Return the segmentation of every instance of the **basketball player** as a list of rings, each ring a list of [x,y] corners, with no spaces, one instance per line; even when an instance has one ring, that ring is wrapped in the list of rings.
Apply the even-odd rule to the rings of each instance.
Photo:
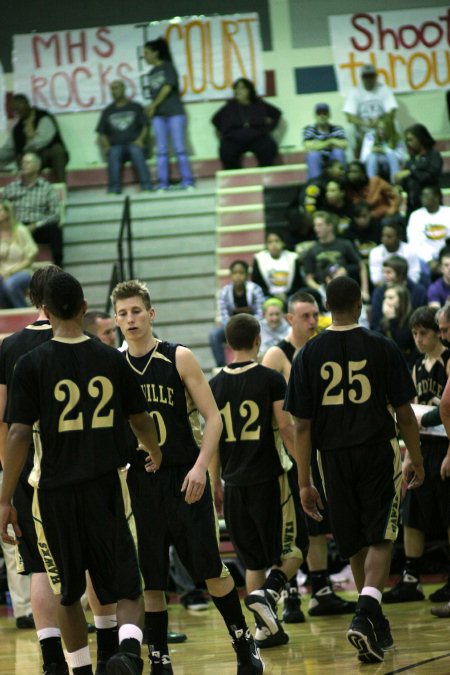
[[[119,621],[119,653],[111,657],[106,668],[108,675],[140,675],[144,665],[140,658],[142,610],[141,582],[135,547],[126,518],[122,488],[117,469],[124,465],[123,449],[127,443],[125,421],[128,417],[133,430],[152,454],[152,467],[156,472],[161,458],[154,424],[145,409],[146,403],[141,391],[119,353],[83,334],[82,321],[86,308],[80,283],[70,275],[62,272],[49,279],[45,287],[43,306],[53,330],[53,338],[20,358],[15,369],[10,393],[8,418],[11,424],[5,454],[4,479],[0,505],[0,532],[5,541],[16,543],[6,532],[8,522],[12,523],[18,537],[21,533],[11,498],[25,462],[34,427],[35,449],[40,459],[40,474],[33,501],[33,509],[39,546],[53,590],[60,600],[59,622],[74,675],[92,675],[85,618],[79,600],[85,588],[85,570],[89,570],[99,601],[105,604],[118,602],[117,613]]]
[[[321,522],[307,517],[309,536],[309,551],[307,560],[312,586],[312,591],[308,612],[312,616],[343,614],[355,612],[355,603],[343,599],[333,592],[328,572],[328,548],[326,536],[331,530],[326,508]],[[268,350],[262,360],[262,364],[281,373],[287,382],[290,375],[292,362],[296,352],[318,332],[319,310],[315,299],[310,293],[299,291],[292,295],[289,301],[287,319],[292,327],[286,338]],[[295,580],[292,580],[285,603],[283,618],[286,622],[296,623],[302,620],[299,610],[300,600]],[[317,464],[313,460],[314,481],[321,493],[322,502],[325,498],[321,486],[321,482]],[[297,471],[294,465],[293,472]]]
[[[262,673],[264,667],[245,621],[233,579],[220,559],[216,530],[217,520],[213,504],[207,470],[218,443],[222,429],[221,417],[207,382],[192,352],[183,346],[158,340],[153,336],[152,325],[155,315],[147,287],[138,280],[117,284],[111,295],[117,323],[128,345],[127,351],[123,353],[130,370],[137,377],[148,403],[148,408],[158,427],[163,460],[161,471],[154,474],[145,470],[145,455],[131,461],[128,477],[132,507],[136,525],[140,565],[145,585],[145,622],[148,630],[151,674],[173,673],[167,642],[168,615],[164,592],[167,582],[169,567],[169,545],[174,545],[182,562],[195,582],[206,580],[208,590],[228,629],[238,659],[238,675]],[[198,411],[205,421],[203,438],[200,434]]]
[[[410,402],[415,394],[415,388],[405,361],[394,342],[357,325],[362,303],[360,288],[356,282],[348,277],[337,277],[327,286],[327,305],[332,315],[332,325],[305,345],[294,360],[285,405],[294,417],[296,427],[295,442],[299,458],[299,480],[301,501],[304,509],[312,518],[321,521],[322,499],[310,479],[311,449],[319,450],[332,531],[341,555],[350,560],[359,595],[356,612],[347,634],[349,642],[355,647],[362,662],[379,662],[384,660],[384,650],[393,647],[389,624],[382,613],[380,604],[383,590],[389,571],[392,545],[397,535],[402,470],[394,420],[388,409],[388,403],[395,410],[398,424],[408,451],[402,473],[410,490],[423,482],[424,474],[417,423]]]
[[[293,463],[283,447],[283,441],[290,452],[294,454],[292,418],[282,409],[287,385],[282,375],[259,364],[257,358],[261,343],[260,325],[254,316],[239,314],[229,320],[225,329],[226,339],[233,352],[233,361],[209,382],[224,422],[224,427],[220,441],[220,463],[225,484],[224,503],[225,518],[233,545],[246,569],[247,606],[254,614],[257,623],[256,644],[262,648],[285,644],[288,638],[276,616],[276,605],[289,579],[296,574],[308,545],[308,539],[305,519],[300,507],[297,483],[289,484],[289,471]],[[220,471],[214,475],[216,490],[221,488]],[[266,580],[266,571],[269,567],[270,572]]]

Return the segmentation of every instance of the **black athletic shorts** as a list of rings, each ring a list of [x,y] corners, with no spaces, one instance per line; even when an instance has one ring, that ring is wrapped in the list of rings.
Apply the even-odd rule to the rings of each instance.
[[[321,465],[324,478],[324,486],[327,498],[331,527],[339,552],[343,558],[349,558],[363,548],[386,540],[394,542],[397,536],[401,485],[401,459],[397,439],[372,445],[359,446],[320,453],[319,461]]]
[[[435,530],[435,522],[441,523],[446,530],[450,527],[450,479],[442,480],[440,476],[440,468],[443,460],[447,454],[448,444],[447,440],[429,438],[421,436],[421,444],[424,463],[425,477],[423,484],[418,488],[406,492],[402,507],[402,521],[404,525],[427,533]]]
[[[16,487],[14,495],[13,502],[18,514],[18,522],[22,533],[18,541],[17,572],[21,574],[45,573],[46,570],[38,548],[35,524],[32,509],[34,489],[26,480],[22,475]]]
[[[290,558],[298,558],[300,565],[307,550],[308,540],[304,515],[295,501],[287,473],[280,474],[280,476],[256,485],[244,486],[225,486],[224,499],[224,515],[233,545],[244,566],[250,570],[259,570],[266,569],[274,565],[281,565],[282,560]]]
[[[137,599],[142,591],[141,580],[135,544],[128,524],[124,506],[126,498],[123,491],[127,488],[116,471],[88,482],[51,490],[36,490],[33,505],[39,550],[43,558],[51,586],[56,594],[62,594],[62,605],[70,605],[80,598],[86,587],[85,571],[89,571],[94,588],[101,604],[114,603],[121,599]]]
[[[185,503],[185,494],[181,492],[183,481],[191,466],[178,466],[162,469],[154,474],[130,467],[127,478],[137,535],[140,568],[144,580],[145,590],[165,590],[168,585],[169,563],[169,547],[173,544],[182,562],[195,582],[230,575],[221,560],[218,545],[219,538],[218,522],[212,498],[210,483],[208,478],[202,499],[192,504]]]
[[[330,534],[331,530],[330,520],[329,520],[327,503],[321,475],[318,464],[317,451],[313,451],[311,457],[311,468],[313,483],[320,495],[324,509],[320,512],[323,518],[320,522],[315,520],[306,514],[306,518],[309,536],[316,536]],[[297,468],[294,462],[294,469],[297,473]]]

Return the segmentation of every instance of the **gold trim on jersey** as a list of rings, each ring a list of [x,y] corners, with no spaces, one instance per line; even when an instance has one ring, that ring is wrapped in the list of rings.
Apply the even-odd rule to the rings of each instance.
[[[151,352],[147,362],[145,366],[142,371],[135,367],[131,361],[129,357],[129,350],[128,348],[125,354],[125,357],[129,365],[135,372],[141,376],[143,376],[148,368],[153,358],[157,358],[167,362],[172,363],[167,357],[157,351],[158,347],[162,340],[155,338],[155,345]]]
[[[359,324],[358,323],[354,323],[354,324],[342,326],[337,326],[333,324],[332,324],[324,330],[333,331],[337,331],[339,332],[348,331],[352,330],[356,328],[360,328]]]
[[[384,535],[384,539],[393,542],[397,540],[399,525],[399,516],[401,500],[402,474],[401,464],[402,466],[401,455],[397,437],[390,440],[394,452],[393,463],[393,478],[395,493],[392,501],[389,515],[387,521]]]
[[[281,556],[281,560],[295,558],[303,562],[303,555],[300,549],[297,547],[296,542],[298,532],[297,521],[297,516],[291,488],[289,482],[287,473],[285,472],[279,476],[280,502],[280,506],[282,514],[281,537],[282,551]]]
[[[244,373],[250,370],[259,365],[259,363],[255,361],[255,362],[250,363],[243,366],[240,366],[235,368],[231,368],[227,366],[223,367],[223,371],[231,375],[235,375]]]
[[[53,337],[52,340],[55,341],[67,344],[76,344],[81,343],[87,341],[91,339],[89,336],[82,334],[84,335],[82,335],[78,337]]]
[[[44,564],[51,588],[55,595],[61,595],[61,583],[60,574],[50,550],[45,535],[39,506],[38,495],[38,490],[35,486],[34,491],[32,505],[32,512],[37,538],[38,549]]]
[[[35,325],[31,324],[26,326],[25,329],[30,330],[49,330],[51,331],[52,329],[51,325],[49,323],[45,323],[47,324]]]

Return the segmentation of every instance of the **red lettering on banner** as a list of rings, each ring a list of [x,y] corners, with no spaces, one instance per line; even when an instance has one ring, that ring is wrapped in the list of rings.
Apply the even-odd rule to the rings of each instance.
[[[384,39],[389,34],[393,39],[393,46],[391,46],[391,49],[399,49],[399,41],[397,36],[394,30],[390,28],[383,29],[382,17],[378,16],[376,18],[376,23],[378,32],[379,46],[380,49],[389,49],[385,45]]]
[[[39,35],[32,35],[32,45],[33,59],[35,68],[41,68],[41,61],[40,48],[41,46],[46,49],[53,47],[53,57],[56,65],[61,66],[61,48],[58,34],[54,33],[47,39],[46,39]]]
[[[359,14],[352,15],[351,23],[354,28],[362,33],[366,38],[367,42],[362,44],[358,43],[356,39],[353,36],[350,41],[351,41],[352,47],[358,51],[365,51],[371,48],[373,43],[373,39],[372,35],[370,31],[359,24],[359,19],[364,19],[373,24],[374,20],[370,14],[363,13]]]
[[[440,25],[433,22],[425,22],[422,27],[422,38],[423,42],[426,47],[431,48],[439,44],[443,37],[444,33],[444,29]],[[434,40],[430,41],[431,40],[426,40],[425,32],[429,26],[437,31],[437,36]]]
[[[95,102],[95,98],[91,97],[86,101],[82,102],[80,95],[79,75],[85,75],[85,79],[91,79],[92,75],[90,70],[86,67],[80,66],[73,71],[72,76],[72,84],[73,94],[76,101],[78,105],[82,108],[90,108]]]
[[[415,26],[406,24],[406,25],[400,27],[399,32],[399,37],[400,43],[402,47],[407,49],[411,49],[417,46],[421,41],[420,37],[421,33]],[[408,43],[406,37],[404,37],[408,35],[408,31],[414,35],[412,42]]]
[[[68,30],[65,34],[65,38],[67,58],[67,62],[71,64],[77,61],[86,62],[87,56],[86,33],[83,29],[79,34],[78,41],[76,41],[76,38],[73,38],[73,34]],[[74,59],[73,53],[75,50],[79,50],[78,59],[76,52]]]
[[[105,36],[110,35],[111,31],[108,27],[103,27],[96,30],[96,37],[100,42],[105,44],[105,48],[103,52],[96,44],[93,48],[93,51],[102,58],[107,58],[111,56],[114,52],[115,47],[113,42]]]
[[[101,96],[101,100],[105,101],[109,95],[109,85],[108,76],[112,68],[111,64],[105,68],[100,64],[98,64],[99,82],[99,91]]]
[[[47,78],[39,76],[32,75],[31,80],[31,86],[32,100],[35,105],[41,105],[46,108],[48,108],[50,104],[48,99],[41,90],[47,87],[48,82]]]
[[[71,78],[69,74],[64,71],[59,71],[52,76],[50,80],[50,95],[51,99],[58,108],[64,109],[69,108],[72,101]],[[57,97],[57,91],[61,92],[62,88],[61,84],[57,82],[62,81],[66,89],[67,95],[65,102],[61,102]]]

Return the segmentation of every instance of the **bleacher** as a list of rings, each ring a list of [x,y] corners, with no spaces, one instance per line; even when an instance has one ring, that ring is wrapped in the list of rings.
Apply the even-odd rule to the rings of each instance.
[[[306,179],[304,152],[286,152],[279,157],[280,165],[268,168],[257,168],[253,157],[245,157],[243,170],[222,171],[217,160],[206,159],[193,162],[193,170],[197,180],[197,188],[194,192],[139,193],[131,166],[124,168],[124,192],[130,196],[133,238],[134,274],[148,283],[157,313],[155,324],[156,333],[170,340],[182,342],[192,348],[207,371],[214,366],[208,343],[208,334],[215,319],[217,288],[228,280],[228,266],[233,259],[240,258],[251,262],[255,253],[263,248],[267,203],[269,218],[282,218],[284,204],[294,189]],[[91,309],[105,309],[112,266],[117,257],[116,244],[123,205],[124,195],[106,195],[106,170],[103,165],[92,168],[68,170],[64,223],[64,265],[66,270],[80,279]],[[27,310],[0,311],[0,334],[7,334],[28,324],[33,313]],[[437,144],[445,160],[444,201],[450,205],[450,140],[442,140]],[[1,175],[0,186],[12,180],[12,175]],[[171,178],[177,179],[175,162]]]

